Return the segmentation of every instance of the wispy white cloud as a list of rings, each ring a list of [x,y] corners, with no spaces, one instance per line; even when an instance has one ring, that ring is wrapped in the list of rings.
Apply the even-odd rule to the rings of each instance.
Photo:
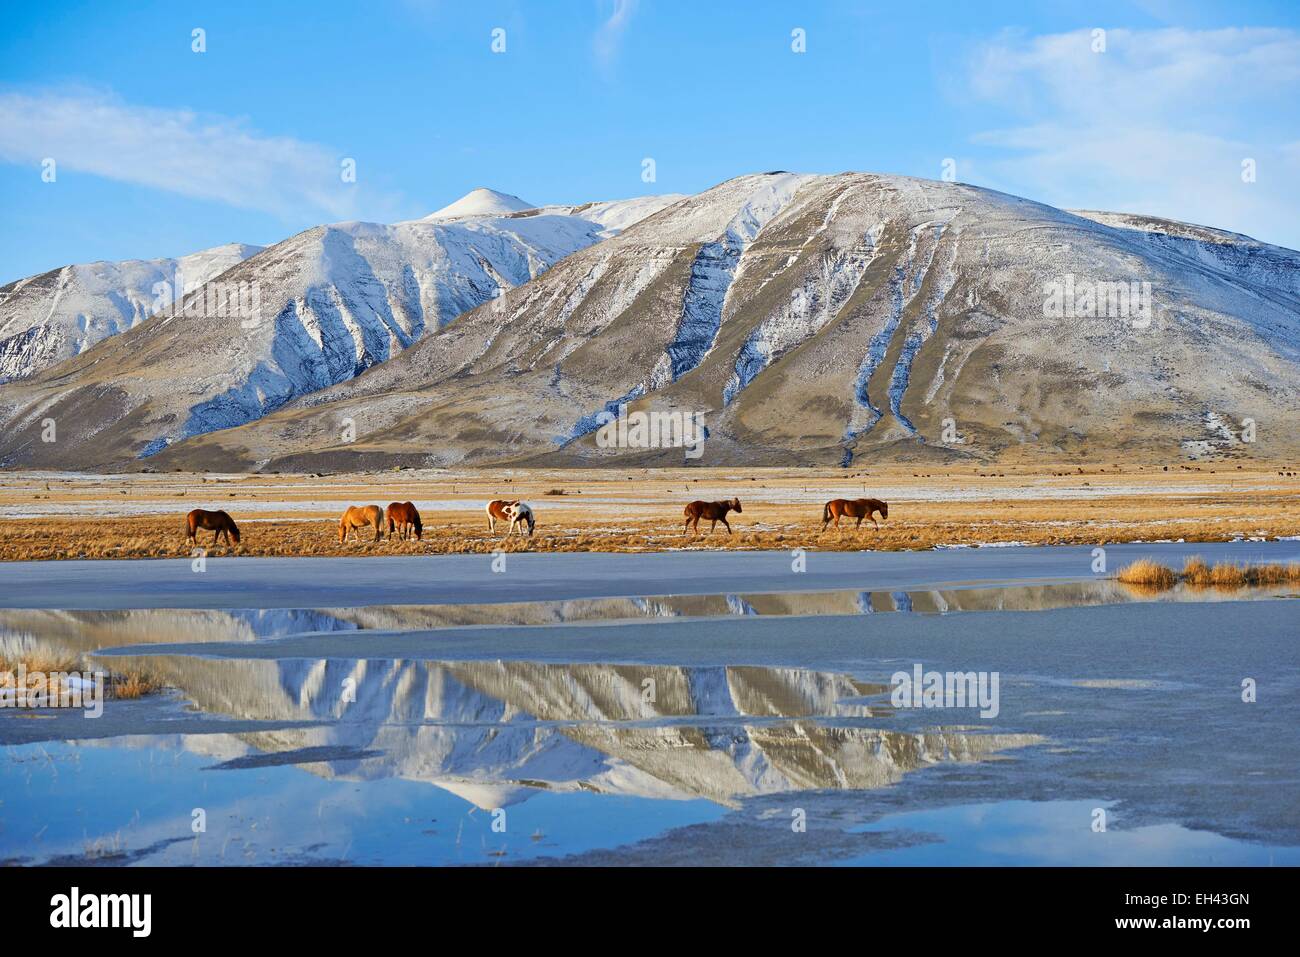
[[[1164,30],[1107,30],[1104,52],[1095,52],[1091,30],[1033,38],[1008,33],[979,49],[968,64],[966,87],[975,98],[1000,110],[1006,123],[975,136],[976,143],[998,148],[1001,154],[976,163],[989,185],[1063,206],[1113,209],[1154,214],[1237,230],[1290,246],[1300,246],[1300,194],[1291,187],[1300,171],[1300,159],[1293,142],[1300,108],[1300,33],[1282,29]],[[1256,162],[1256,182],[1243,182],[1241,163],[1248,158]]]
[[[594,38],[594,49],[597,63],[604,70],[611,70],[621,48],[624,36],[637,6],[637,0],[613,0],[612,9],[608,17],[603,21]]]
[[[324,145],[260,133],[241,120],[181,110],[132,105],[104,92],[79,90],[54,92],[0,92],[0,161],[34,165],[53,157],[60,172],[87,173],[187,196],[290,217],[348,218],[355,211],[357,186],[340,178],[342,155]]]

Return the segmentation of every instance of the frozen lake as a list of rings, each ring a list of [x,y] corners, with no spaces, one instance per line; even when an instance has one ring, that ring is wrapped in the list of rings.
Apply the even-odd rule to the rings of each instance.
[[[1093,573],[1089,548],[1007,548],[917,553],[808,553],[806,572],[792,571],[790,553],[718,553],[510,555],[500,573],[486,556],[368,559],[211,559],[199,574],[185,561],[0,564],[0,654],[90,655],[99,668],[148,670],[172,690],[134,701],[108,701],[100,718],[65,709],[0,709],[0,862],[501,864],[539,862],[622,864],[1300,864],[1300,658],[1291,590],[1142,594]],[[996,707],[903,707],[891,692],[896,673],[997,675]],[[1300,542],[1107,547],[1111,571],[1141,554],[1177,565],[1189,554],[1240,561],[1300,561]]]

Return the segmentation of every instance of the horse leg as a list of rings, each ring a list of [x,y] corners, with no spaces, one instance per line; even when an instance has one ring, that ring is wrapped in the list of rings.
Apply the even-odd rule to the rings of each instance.
[[[729,535],[733,533],[728,522],[725,515],[721,520],[726,528]]]

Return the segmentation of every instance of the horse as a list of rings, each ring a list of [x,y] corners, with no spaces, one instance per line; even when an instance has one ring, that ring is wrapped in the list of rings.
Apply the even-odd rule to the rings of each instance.
[[[822,532],[833,520],[836,528],[840,528],[839,521],[841,515],[857,519],[855,527],[860,529],[864,518],[870,518],[879,532],[879,525],[873,514],[878,512],[883,519],[888,519],[888,504],[872,497],[852,500],[840,499],[831,500],[824,506]]]
[[[374,541],[378,542],[382,538],[383,518],[383,511],[375,504],[365,506],[350,506],[341,517],[338,524],[340,545],[344,543],[349,532],[356,531],[358,541],[360,541],[359,528],[373,525],[375,529],[375,536]]]
[[[210,511],[195,509],[188,513],[186,518],[187,542],[197,542],[197,529],[214,530],[213,546],[218,540],[224,533],[228,545],[233,541],[234,546],[240,543],[240,532],[238,527],[226,511]]]
[[[508,536],[517,529],[521,535],[523,524],[527,524],[529,538],[533,535],[535,527],[535,518],[531,507],[526,503],[519,501],[494,500],[486,504],[486,510],[490,532],[495,532],[495,524],[497,520],[509,522]]]
[[[717,521],[721,521],[727,529],[728,534],[733,533],[726,517],[728,511],[743,512],[739,498],[733,498],[732,500],[716,502],[692,501],[685,508],[684,512],[685,518],[684,533],[694,522],[694,531],[698,536],[698,526],[701,518],[711,520],[710,535],[716,528]]]
[[[386,513],[388,534],[391,538],[396,530],[404,541],[411,535],[417,540],[422,540],[422,524],[420,515],[413,503],[408,501],[403,503],[391,503],[387,508]]]

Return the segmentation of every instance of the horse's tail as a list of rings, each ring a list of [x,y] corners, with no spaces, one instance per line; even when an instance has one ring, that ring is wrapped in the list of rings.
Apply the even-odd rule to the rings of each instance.
[[[825,504],[823,514],[823,520],[824,524],[829,522],[832,518],[831,503],[829,502]]]

